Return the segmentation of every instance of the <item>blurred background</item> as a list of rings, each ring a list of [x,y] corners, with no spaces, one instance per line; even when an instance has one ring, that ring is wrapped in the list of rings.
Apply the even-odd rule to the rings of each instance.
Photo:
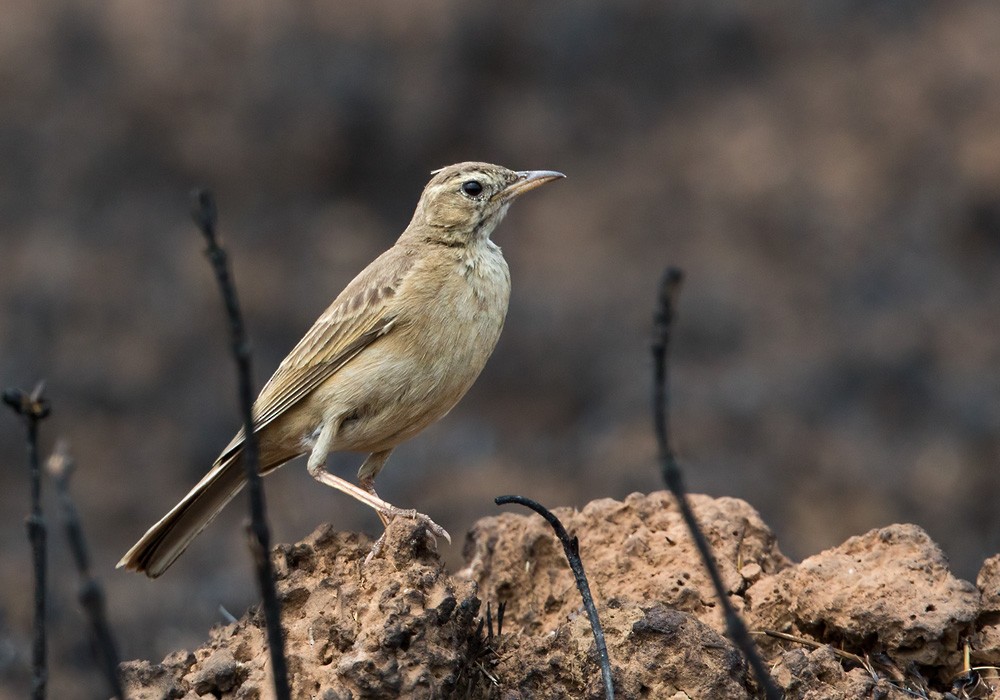
[[[112,569],[123,552],[197,481],[238,426],[235,377],[218,293],[189,214],[189,190],[200,185],[215,191],[262,382],[342,287],[402,232],[431,169],[468,158],[565,172],[569,178],[520,200],[495,236],[511,264],[513,292],[505,333],[480,381],[447,419],[396,451],[378,483],[389,501],[431,514],[457,537],[445,555],[457,567],[463,534],[476,518],[497,513],[492,497],[517,492],[556,507],[661,488],[650,424],[650,327],[657,282],[667,264],[686,270],[673,363],[673,428],[691,491],[747,498],[775,530],[784,551],[798,560],[875,527],[906,520],[926,528],[966,579],[1000,546],[1000,478],[1000,6],[991,1],[806,0],[530,3],[435,0],[298,3],[62,1],[4,1],[0,50],[0,385],[28,387],[44,377],[54,409],[42,432],[46,453],[58,435],[68,439],[79,466],[73,485],[124,657],[154,659],[204,639],[223,606],[237,616],[256,599],[237,501],[158,582]],[[22,428],[4,409],[0,433],[0,685],[23,697],[29,656],[31,579],[23,518],[29,506]],[[76,582],[47,485],[50,519],[52,695],[83,698],[99,692],[73,590]],[[377,535],[380,523],[367,508],[313,482],[298,461],[266,481],[274,541],[295,542],[323,521]],[[339,454],[330,465],[352,478],[362,456]]]

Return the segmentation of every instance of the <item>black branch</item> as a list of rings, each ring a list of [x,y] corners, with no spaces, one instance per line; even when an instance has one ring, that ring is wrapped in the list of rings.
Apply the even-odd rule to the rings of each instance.
[[[34,631],[32,649],[32,700],[42,700],[46,697],[47,675],[46,648],[46,589],[47,531],[41,507],[41,472],[38,445],[38,424],[50,414],[50,406],[43,396],[44,384],[40,382],[30,394],[17,389],[6,389],[3,393],[3,402],[23,419],[26,429],[31,498],[30,513],[26,520],[26,527],[32,550],[34,581]]]
[[[559,519],[550,511],[535,501],[525,497],[514,495],[495,497],[496,505],[517,504],[530,508],[547,520],[552,527],[563,548],[579,589],[591,626],[595,640],[597,653],[607,700],[614,700],[614,688],[609,657],[603,631],[589,586],[579,552],[579,542],[577,537],[569,535]]]
[[[279,700],[291,700],[280,616],[280,603],[277,596],[273,566],[270,556],[270,535],[261,480],[258,470],[259,460],[257,440],[253,423],[253,404],[254,400],[251,369],[251,353],[226,252],[219,244],[216,233],[217,211],[213,196],[206,190],[195,191],[193,217],[207,243],[206,253],[211,263],[221,291],[229,324],[231,347],[237,365],[240,408],[244,426],[243,463],[246,473],[250,512],[249,538],[262,600],[276,695]]]
[[[654,337],[652,347],[654,365],[653,416],[663,478],[676,500],[682,515],[705,565],[724,611],[727,634],[739,648],[751,666],[768,700],[781,700],[781,694],[769,674],[742,620],[731,605],[710,547],[699,525],[688,501],[682,472],[671,447],[668,418],[669,385],[668,366],[669,349],[676,304],[683,277],[679,268],[667,268],[661,282],[654,320]]]
[[[61,440],[47,462],[47,471],[54,478],[64,529],[79,576],[78,599],[88,619],[99,665],[113,697],[124,700],[124,695],[118,671],[119,659],[116,642],[107,618],[104,592],[99,582],[91,573],[89,555],[78,511],[72,499],[69,487],[70,478],[75,465],[65,444]]]

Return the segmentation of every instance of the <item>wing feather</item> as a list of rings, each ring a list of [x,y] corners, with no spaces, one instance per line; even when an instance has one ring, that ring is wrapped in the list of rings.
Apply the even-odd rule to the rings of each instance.
[[[393,302],[401,284],[413,266],[414,258],[406,248],[398,245],[385,252],[356,277],[325,311],[283,361],[263,388],[254,405],[254,422],[256,432],[266,426],[308,395],[376,340],[390,332],[398,323]],[[241,446],[245,436],[242,428],[219,458],[224,460]]]

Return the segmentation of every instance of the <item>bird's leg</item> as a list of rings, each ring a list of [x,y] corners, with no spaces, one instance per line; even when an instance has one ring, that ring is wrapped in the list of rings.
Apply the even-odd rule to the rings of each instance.
[[[322,483],[350,496],[376,510],[380,515],[385,512],[391,512],[394,507],[381,499],[377,495],[331,473],[326,470],[325,464],[336,427],[336,423],[327,423],[321,430],[314,444],[308,459],[307,470],[312,477]]]
[[[374,488],[374,478],[380,472],[392,451],[391,449],[383,451],[372,453],[367,457],[358,472],[358,477],[360,486],[364,491],[381,500]],[[386,514],[380,511],[376,511],[385,529],[387,528],[391,518]]]
[[[381,469],[392,450],[373,453],[366,460],[358,474],[362,482],[360,487],[327,471],[325,464],[337,425],[333,421],[323,426],[311,450],[307,464],[308,473],[318,481],[352,497],[376,511],[385,526],[394,516],[412,518],[423,522],[432,534],[444,538],[451,544],[451,538],[448,532],[428,517],[414,510],[401,509],[381,499],[373,488],[374,475]],[[369,561],[380,552],[385,536],[383,532],[365,561]]]
[[[386,504],[386,508],[376,510],[385,528],[394,517],[410,518],[422,522],[433,535],[443,537],[450,544],[452,540],[449,533],[428,516],[413,509],[402,509],[387,503],[380,498],[374,488],[374,478],[384,465],[392,451],[391,449],[370,454],[359,470],[358,475],[361,488],[375,500]],[[365,561],[367,562],[378,555],[384,545],[385,532],[377,541]]]

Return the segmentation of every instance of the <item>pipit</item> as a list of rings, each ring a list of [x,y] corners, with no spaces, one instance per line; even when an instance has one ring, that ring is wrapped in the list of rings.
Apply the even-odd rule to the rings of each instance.
[[[409,224],[396,243],[353,279],[282,362],[254,403],[254,430],[259,442],[260,474],[267,474],[298,456],[308,453],[307,469],[314,478],[374,508],[385,526],[393,517],[411,517],[425,521],[430,531],[451,541],[446,531],[425,515],[396,507],[378,497],[373,482],[394,448],[448,413],[473,384],[493,351],[505,322],[510,289],[509,269],[499,247],[489,239],[516,197],[565,175],[551,171],[514,171],[486,163],[464,162],[435,171],[422,194]],[[246,437],[241,429],[200,482],[126,553],[117,565],[155,577],[162,574],[244,485],[243,446]],[[358,474],[360,487],[327,471],[324,464],[330,451],[368,452]]]

